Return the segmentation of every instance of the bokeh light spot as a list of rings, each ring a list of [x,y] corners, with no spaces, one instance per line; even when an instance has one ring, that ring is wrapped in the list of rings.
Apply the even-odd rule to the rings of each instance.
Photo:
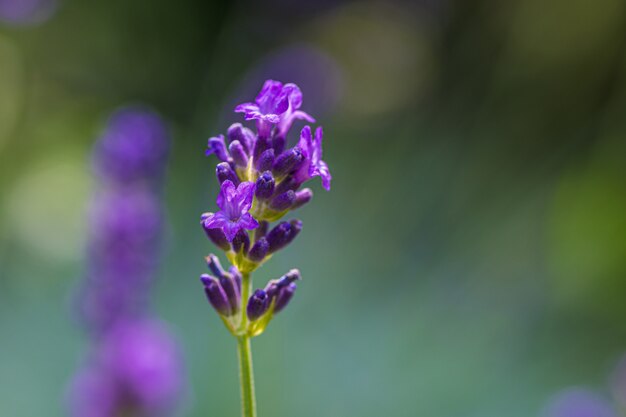
[[[76,261],[84,256],[83,243],[86,201],[90,182],[90,178],[84,162],[85,158],[80,155],[61,154],[59,155],[47,155],[46,159],[27,170],[23,176],[17,179],[8,193],[4,209],[5,223],[16,240],[25,246],[27,251],[52,261]]]

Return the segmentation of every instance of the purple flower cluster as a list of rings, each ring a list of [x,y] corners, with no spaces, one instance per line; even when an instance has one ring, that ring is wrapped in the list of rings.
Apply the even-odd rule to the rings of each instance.
[[[125,108],[113,114],[104,133],[95,145],[93,157],[94,170],[99,180],[99,186],[91,206],[87,272],[79,290],[77,300],[81,319],[93,336],[93,347],[84,366],[74,379],[70,394],[71,413],[77,417],[164,416],[171,412],[182,391],[182,362],[174,339],[157,319],[150,316],[148,306],[149,292],[152,282],[164,219],[159,190],[168,152],[168,136],[166,127],[157,115],[148,110],[139,108]]]
[[[234,267],[228,273],[216,267],[215,256],[210,256],[209,267],[215,276],[203,275],[202,280],[209,300],[222,317],[229,317],[228,326],[234,328],[240,320],[240,302],[236,284],[238,275],[252,272],[279,250],[291,243],[302,229],[301,220],[282,221],[270,228],[270,223],[279,220],[290,211],[298,208],[312,200],[313,191],[301,186],[315,177],[321,177],[323,188],[330,190],[331,176],[328,166],[322,159],[322,128],[318,127],[314,133],[308,124],[301,131],[299,141],[292,147],[288,147],[288,134],[295,120],[316,121],[301,109],[303,100],[299,86],[267,80],[254,102],[238,105],[234,111],[244,113],[245,120],[256,122],[256,132],[237,122],[228,128],[226,136],[220,135],[209,139],[206,154],[216,156],[221,162],[216,165],[216,176],[221,188],[216,201],[220,211],[201,214],[201,223],[209,239],[225,252]],[[245,310],[251,323],[284,309],[296,289],[294,281],[301,275],[295,270],[251,295]]]

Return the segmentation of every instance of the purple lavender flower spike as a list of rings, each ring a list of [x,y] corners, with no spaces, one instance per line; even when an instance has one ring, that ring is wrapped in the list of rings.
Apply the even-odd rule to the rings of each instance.
[[[95,195],[90,212],[91,233],[87,249],[89,262],[87,272],[78,293],[81,318],[95,335],[92,350],[84,369],[80,370],[72,386],[70,404],[71,414],[77,417],[107,417],[121,415],[168,416],[180,395],[183,375],[174,341],[158,322],[146,319],[150,286],[153,277],[164,219],[158,191],[165,167],[169,145],[165,126],[159,117],[150,111],[139,108],[127,108],[118,111],[110,118],[105,131],[94,146],[93,163],[95,173],[102,184]]]
[[[224,135],[217,135],[219,136],[209,138],[206,151],[205,150],[205,155],[208,156],[212,154],[215,154],[217,158],[227,163],[230,159],[226,146],[225,142]]]
[[[294,84],[289,83],[284,85],[277,81],[267,80],[259,94],[257,96],[254,103],[244,103],[239,105],[235,108],[235,112],[243,112],[246,120],[257,120],[257,127],[260,137],[269,137],[271,132],[272,125],[277,125],[277,137],[284,137],[295,119],[303,119],[313,123],[314,119],[306,113],[299,110],[302,103],[302,94],[299,88]]]
[[[322,159],[322,144],[323,132],[321,127],[318,127],[315,132],[315,137],[312,137],[310,126],[305,126],[302,130],[300,140],[297,146],[302,149],[306,157],[305,161],[294,175],[295,178],[300,184],[316,176],[320,176],[322,180],[322,185],[326,190],[330,190],[330,185],[332,177],[327,165]]]
[[[297,286],[293,281],[286,286],[280,289],[277,294],[275,303],[274,312],[277,313],[283,310],[288,304],[292,298],[297,288]]]
[[[220,314],[226,316],[233,314],[233,309],[226,293],[220,284],[218,279],[207,274],[202,274],[200,278],[204,286],[206,297],[215,310]]]
[[[232,168],[228,162],[220,162],[216,167],[216,175],[219,184],[221,184],[228,180],[237,186],[240,182],[240,181],[236,173]]]
[[[217,198],[217,204],[221,210],[216,213],[211,213],[205,218],[203,226],[209,229],[219,228],[223,231],[227,239],[231,242],[238,231],[243,229],[252,230],[259,226],[256,219],[248,212],[251,207],[255,188],[255,184],[251,182],[243,182],[236,188],[232,181],[227,180],[222,183],[220,192]]]
[[[250,250],[248,254],[248,258],[254,262],[261,262],[266,256],[269,250],[269,243],[265,237],[260,237],[254,244]]]
[[[607,400],[589,390],[582,388],[570,388],[556,395],[541,414],[541,417],[617,417],[618,415],[613,409]]]
[[[257,199],[261,200],[265,200],[272,196],[275,186],[275,181],[273,176],[270,171],[264,171],[259,177],[256,182],[256,186],[255,195]]]
[[[264,290],[260,289],[257,289],[250,298],[247,305],[247,314],[250,320],[254,321],[260,318],[266,312],[269,307],[269,298]]]

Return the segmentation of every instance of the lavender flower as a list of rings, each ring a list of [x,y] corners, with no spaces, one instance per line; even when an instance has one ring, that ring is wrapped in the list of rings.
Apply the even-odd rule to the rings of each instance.
[[[94,345],[84,366],[77,374],[72,385],[70,400],[71,413],[78,417],[107,417],[125,415],[159,417],[169,415],[179,398],[183,386],[181,357],[173,339],[158,321],[149,318],[148,301],[164,220],[159,191],[169,148],[167,130],[159,117],[147,110],[126,108],[117,112],[110,118],[104,133],[94,147],[93,166],[101,185],[91,205],[90,221],[91,231],[88,246],[88,264],[86,276],[77,295],[80,317],[94,337]]]
[[[294,176],[300,184],[316,176],[321,176],[323,186],[326,190],[330,190],[330,184],[332,177],[326,163],[322,159],[322,144],[323,132],[321,126],[316,129],[314,138],[311,134],[311,130],[309,126],[305,126],[302,130],[300,139],[298,146],[304,153],[306,158],[304,164],[302,164],[298,171]]]
[[[267,80],[253,103],[245,103],[236,107],[234,111],[245,113],[245,120],[256,120],[257,134],[236,122],[227,131],[228,144],[223,134],[209,139],[207,155],[215,154],[220,161],[215,170],[221,188],[216,201],[221,211],[201,214],[201,223],[209,239],[225,252],[232,265],[228,273],[222,269],[215,255],[208,255],[207,264],[214,276],[203,274],[201,278],[208,301],[217,312],[230,332],[237,337],[241,374],[243,415],[247,417],[255,416],[255,405],[251,362],[250,339],[263,333],[275,314],[284,310],[292,299],[297,287],[294,281],[300,279],[299,270],[292,270],[279,279],[270,281],[265,288],[252,292],[251,274],[278,251],[291,244],[302,229],[302,222],[296,219],[281,222],[271,229],[269,223],[277,221],[291,211],[309,202],[314,194],[309,188],[300,189],[303,183],[317,176],[321,176],[323,188],[330,189],[331,176],[327,165],[322,159],[322,130],[318,127],[313,138],[309,125],[303,129],[298,145],[285,150],[288,132],[294,120],[301,119],[314,122],[313,118],[300,109],[302,102],[302,93],[296,85]]]
[[[250,230],[254,229],[258,226],[258,222],[249,212],[254,194],[255,184],[250,182],[243,182],[237,187],[229,180],[225,180],[221,186],[221,190],[217,198],[217,205],[221,210],[216,213],[209,213],[203,216],[203,225],[205,229],[221,229],[224,233],[228,241],[232,242],[238,231],[243,229]]]

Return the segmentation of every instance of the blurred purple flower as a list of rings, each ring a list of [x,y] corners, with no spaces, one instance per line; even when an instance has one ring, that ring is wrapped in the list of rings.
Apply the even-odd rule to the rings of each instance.
[[[75,417],[108,417],[127,414],[141,416],[162,416],[170,412],[177,401],[184,385],[181,355],[174,340],[161,323],[153,321],[137,320],[120,323],[111,330],[101,342],[93,358],[82,371],[77,374],[71,386],[70,397],[70,408]]]
[[[255,184],[251,182],[242,182],[237,188],[231,181],[227,180],[222,183],[220,192],[217,198],[217,205],[221,210],[216,213],[206,213],[203,217],[203,225],[205,229],[222,229],[229,242],[232,242],[238,231],[242,229],[251,230],[256,228],[259,224],[249,212],[252,202],[254,196]]]
[[[127,182],[140,180],[149,181],[160,178],[164,171],[169,148],[168,131],[162,119],[152,111],[141,107],[128,107],[117,111],[110,118],[103,134],[95,146],[94,157],[95,172],[105,181]]]
[[[51,17],[57,7],[57,0],[0,0],[0,20],[8,24],[19,26],[24,25],[34,25],[42,22]]]
[[[316,176],[320,176],[322,180],[322,185],[326,190],[330,190],[330,185],[332,177],[327,164],[322,159],[322,146],[323,132],[321,126],[316,129],[314,138],[312,136],[310,126],[305,126],[302,130],[300,140],[297,146],[305,153],[305,161],[294,175],[294,177],[300,184]]]
[[[169,138],[164,124],[156,114],[140,108],[126,108],[116,112],[109,120],[106,130],[94,147],[93,155],[94,169],[101,184],[90,207],[87,272],[76,295],[80,318],[92,333],[95,343],[88,361],[75,377],[70,394],[70,409],[76,417],[109,417],[125,415],[158,417],[168,415],[180,396],[183,378],[181,360],[174,341],[160,323],[147,319],[148,299],[162,233],[164,217],[158,188],[165,168],[169,146]]]
[[[582,388],[571,388],[561,392],[554,397],[542,413],[542,417],[617,417],[616,413],[613,409],[608,401],[592,391]]]

